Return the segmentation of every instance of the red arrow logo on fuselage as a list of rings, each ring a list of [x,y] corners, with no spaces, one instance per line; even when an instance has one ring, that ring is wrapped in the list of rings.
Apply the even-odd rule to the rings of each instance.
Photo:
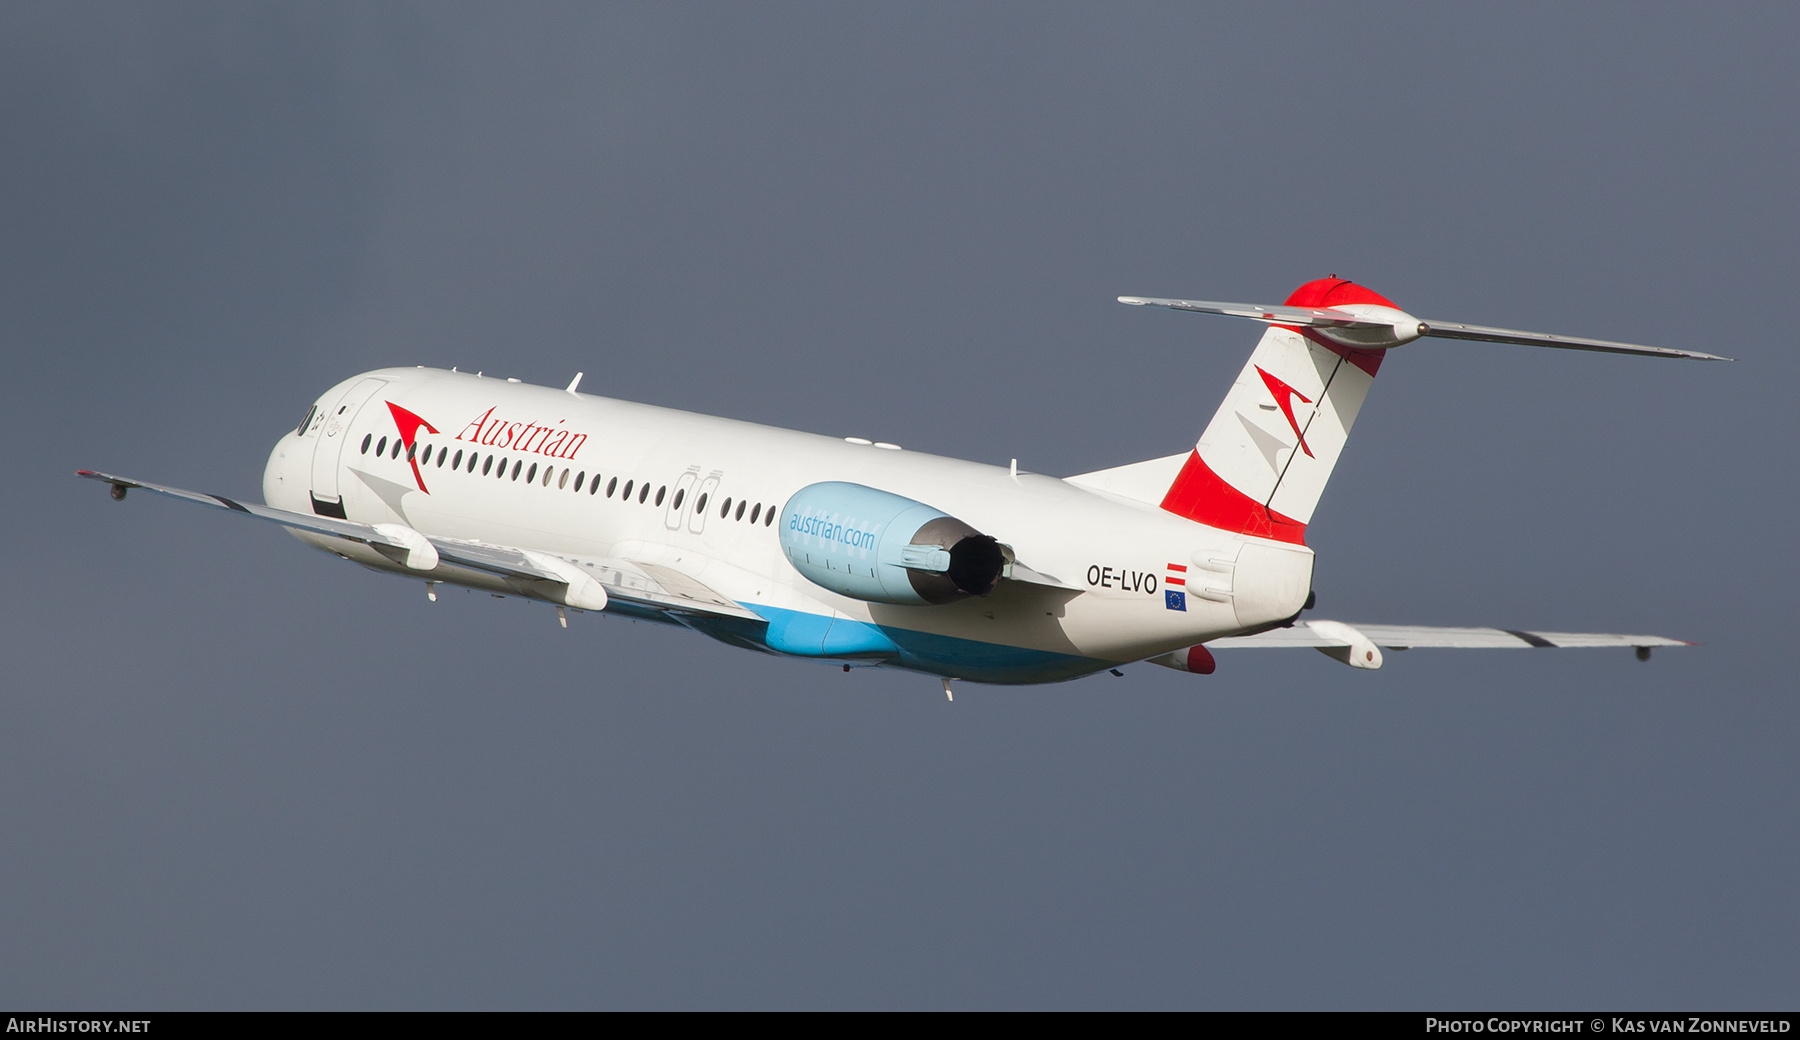
[[[1296,435],[1300,446],[1308,457],[1314,457],[1306,441],[1292,409],[1291,403],[1293,398],[1298,398],[1302,403],[1311,404],[1311,400],[1281,380],[1261,368],[1253,365],[1260,376]]]
[[[409,464],[419,488],[423,492],[429,494],[422,477],[414,452],[416,434],[421,427],[433,434],[440,433],[430,423],[414,413],[391,402],[386,402],[399,432],[400,439],[407,449]]]

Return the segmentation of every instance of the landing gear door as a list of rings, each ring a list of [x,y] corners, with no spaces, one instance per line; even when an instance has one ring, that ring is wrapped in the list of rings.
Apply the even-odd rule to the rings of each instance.
[[[352,423],[363,406],[387,381],[368,377],[356,383],[335,402],[328,407],[315,444],[311,475],[311,488],[315,513],[343,518],[344,514],[339,484],[340,463],[345,444],[350,440]]]
[[[697,534],[702,533],[705,525],[707,509],[714,504],[714,498],[721,476],[717,471],[708,476],[699,484],[693,511],[689,521],[689,532]]]
[[[676,484],[675,491],[667,506],[666,525],[670,531],[680,530],[683,511],[692,507],[694,486],[699,475],[696,468],[683,473]]]

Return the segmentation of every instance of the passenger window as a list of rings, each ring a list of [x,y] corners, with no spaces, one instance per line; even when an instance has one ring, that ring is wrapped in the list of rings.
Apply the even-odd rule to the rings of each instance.
[[[666,486],[663,486],[658,489],[655,499],[655,505],[659,507],[662,505],[666,491]]]
[[[772,505],[765,513],[764,522],[764,526],[771,526],[775,515],[775,511]]]
[[[739,501],[734,519],[738,521],[742,521],[745,513],[746,502]]]
[[[708,498],[707,494],[703,493],[698,500],[696,504],[696,512],[704,512]],[[678,491],[677,504],[679,505],[680,494]]]
[[[489,474],[493,462],[493,458],[490,454],[484,463],[483,463],[481,471],[482,475],[485,476]],[[473,455],[470,460],[473,464]]]
[[[732,501],[732,497],[728,496],[723,500],[721,508],[720,515],[721,519],[726,518],[730,512]]]
[[[681,507],[685,494],[685,489],[678,489],[671,507],[678,511]],[[661,494],[659,491],[658,500],[658,505],[661,505]]]
[[[406,446],[406,454],[409,461],[413,461],[417,450],[417,443]]]
[[[438,468],[443,468],[448,454],[448,449],[447,448],[440,448],[437,453],[436,464]]]
[[[502,456],[496,470],[497,479],[505,479],[509,460]]]
[[[760,503],[757,503],[753,508],[751,514],[750,521],[753,525],[757,522],[762,508]]]
[[[532,463],[527,471],[526,482],[530,483],[534,482],[538,466],[536,463]]]
[[[626,500],[631,499],[634,485],[633,480],[628,479],[625,485],[621,499]]]
[[[368,433],[362,440],[359,453],[367,455],[373,435]]]
[[[648,498],[650,490],[649,485],[641,485],[638,497],[639,504],[643,504]]]
[[[451,468],[454,470],[460,470],[464,452],[460,448],[455,454],[453,459]]]
[[[402,441],[397,438],[394,442],[391,452],[391,458],[397,460],[403,447]]]
[[[542,485],[547,488],[550,484],[554,470],[554,466],[545,466]],[[566,479],[566,469],[564,475]]]
[[[574,490],[577,494],[581,491],[585,478],[585,472],[583,472],[578,474],[575,481]]]
[[[514,461],[511,472],[511,479],[517,482],[523,462],[522,461]]]
[[[384,455],[386,451],[387,439],[384,435],[377,445],[375,453],[377,457]]]
[[[607,486],[607,495],[609,499],[613,497],[614,491],[618,483],[616,475],[615,477],[610,479]],[[627,489],[627,495],[629,492]]]

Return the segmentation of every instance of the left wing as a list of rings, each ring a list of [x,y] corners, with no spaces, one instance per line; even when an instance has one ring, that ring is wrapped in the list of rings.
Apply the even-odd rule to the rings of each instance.
[[[111,485],[114,499],[124,499],[127,490],[135,488],[276,523],[281,526],[365,544],[406,568],[428,573],[443,562],[500,576],[520,594],[587,610],[603,610],[611,600],[663,615],[723,617],[760,622],[761,617],[694,579],[668,567],[613,558],[571,558],[532,549],[428,535],[401,524],[365,524],[239,502],[229,498],[80,469],[77,475]]]
[[[1648,658],[1651,647],[1695,645],[1686,641],[1659,636],[1598,633],[1568,633],[1482,628],[1378,625],[1356,625],[1317,619],[1253,635],[1222,638],[1205,643],[1209,649],[1311,647],[1355,667],[1370,669],[1382,666],[1381,648],[1401,650],[1412,648],[1547,648],[1626,647],[1635,649],[1640,660]]]

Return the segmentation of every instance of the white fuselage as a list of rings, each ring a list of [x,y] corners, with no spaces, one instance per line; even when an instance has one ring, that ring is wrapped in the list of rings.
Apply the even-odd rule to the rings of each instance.
[[[307,514],[338,509],[352,522],[404,524],[427,535],[529,549],[577,561],[624,559],[679,571],[777,625],[798,616],[892,639],[903,653],[848,652],[829,639],[815,653],[765,641],[745,628],[707,632],[731,642],[805,656],[896,666],[980,681],[1031,682],[1067,678],[1281,621],[1297,613],[1310,583],[1311,551],[1219,530],[1127,497],[998,467],[474,375],[421,368],[380,370],[350,378],[325,393],[303,429],[280,438],[269,458],[263,490],[268,505]],[[777,534],[789,496],[823,480],[860,484],[926,503],[1011,547],[1019,563],[1067,587],[1003,580],[992,594],[939,605],[893,605],[842,596],[808,580],[786,560]],[[312,533],[300,535],[312,544],[377,569],[516,595],[520,591],[490,574],[447,566],[422,574],[367,547]],[[1185,610],[1171,606],[1172,577],[1183,583]],[[416,437],[412,452],[393,448],[402,435]]]

